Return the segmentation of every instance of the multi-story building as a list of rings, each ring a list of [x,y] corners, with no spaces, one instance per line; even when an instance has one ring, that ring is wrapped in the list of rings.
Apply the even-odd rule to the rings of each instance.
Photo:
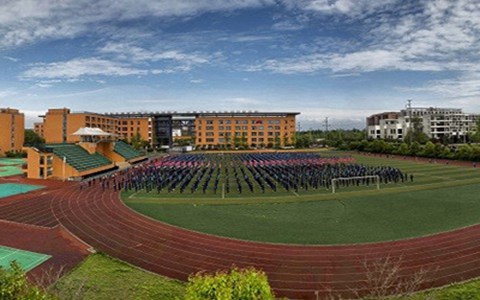
[[[386,112],[384,113],[376,114],[371,116],[367,118],[367,128],[369,137],[375,139],[403,139],[403,126],[399,120],[400,114],[397,112]]]
[[[134,138],[138,136],[142,139],[146,141],[151,145],[153,145],[153,137],[152,118],[147,116],[139,116],[137,117],[134,116],[130,117],[118,117],[117,129],[117,133],[121,139],[124,139],[130,142]]]
[[[448,139],[460,142],[465,141],[468,135],[476,130],[476,121],[480,119],[480,115],[468,114],[457,108],[442,108],[430,107],[426,108],[420,107],[413,107],[402,110],[397,113],[385,113],[373,115],[367,118],[367,127],[368,137],[372,139],[396,139],[403,140],[407,133],[411,130],[417,129],[423,131],[429,138],[440,140]]]
[[[61,109],[49,109],[47,113],[43,116],[43,125],[38,124],[37,128],[43,128],[43,136],[47,144],[58,143],[72,143],[79,142],[80,138],[72,134],[80,128],[89,127],[99,128],[108,133],[117,134],[118,123],[117,119],[100,114],[88,112],[72,112],[67,108],[63,108]]]
[[[34,127],[33,131],[39,136],[43,138],[44,138],[44,123],[42,122],[36,122],[34,123]]]
[[[164,146],[172,146],[172,114],[167,112],[124,112],[120,113],[108,113],[105,115],[119,120],[118,128],[119,127],[118,133],[125,139],[128,141],[139,133],[143,140],[147,141],[152,147],[157,148]]]
[[[24,114],[19,112],[20,111],[16,109],[6,108],[0,108],[0,156],[4,156],[6,152],[13,151],[21,151],[23,146],[24,140],[24,127],[25,121]]]
[[[196,131],[195,143],[197,147],[211,148],[222,147],[235,147],[240,145],[253,148],[262,147],[285,146],[293,143],[296,130],[295,118],[298,113],[237,112],[227,112],[219,113],[215,112],[209,113],[198,113],[195,122],[195,133]]]
[[[78,129],[84,127],[94,127],[99,128],[109,133],[116,134],[119,139],[124,139],[129,142],[138,134],[153,147],[157,148],[173,146],[176,141],[185,140],[193,140],[196,146],[212,148],[224,145],[229,147],[241,144],[246,147],[270,147],[276,145],[281,146],[293,144],[295,132],[295,117],[300,113],[238,112],[188,112],[184,113],[170,112],[137,112],[100,114],[87,112],[72,112],[66,108],[61,109],[50,109],[43,117],[44,121],[35,125],[36,132],[45,138],[47,144],[58,143],[71,143],[78,142],[78,136],[71,135]]]

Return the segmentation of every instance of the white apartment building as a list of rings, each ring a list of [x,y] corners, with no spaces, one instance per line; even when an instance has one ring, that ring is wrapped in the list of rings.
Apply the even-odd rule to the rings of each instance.
[[[430,107],[426,108],[418,107],[412,107],[396,112],[383,113],[374,115],[367,118],[367,126],[368,138],[373,139],[383,139],[402,140],[409,131],[413,129],[415,123],[428,136],[433,139],[441,140],[446,138],[453,139],[458,142],[466,141],[466,136],[476,130],[476,122],[480,117],[480,115],[468,114],[464,113],[462,109],[452,108],[438,108]]]
[[[404,129],[399,112],[384,112],[386,113],[376,114],[371,116],[367,118],[367,123],[368,139],[390,139],[392,140],[403,139]]]

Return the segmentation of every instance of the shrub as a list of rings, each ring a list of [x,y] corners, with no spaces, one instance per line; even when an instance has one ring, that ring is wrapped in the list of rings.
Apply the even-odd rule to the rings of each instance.
[[[209,274],[198,273],[190,277],[186,289],[185,300],[228,300],[232,299],[253,300],[266,300],[275,299],[274,294],[270,287],[266,274],[252,267],[244,269],[233,268],[230,272],[220,271],[213,275]]]
[[[39,288],[28,282],[25,272],[21,268],[15,261],[10,264],[10,270],[5,270],[0,267],[0,299],[4,299],[8,300],[12,299],[31,300],[46,300],[55,299],[53,296],[49,295]]]

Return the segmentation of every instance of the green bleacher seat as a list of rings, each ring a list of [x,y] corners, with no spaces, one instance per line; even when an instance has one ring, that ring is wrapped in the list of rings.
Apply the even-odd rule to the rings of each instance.
[[[114,152],[115,152],[123,157],[127,160],[130,160],[139,157],[143,156],[142,155],[139,151],[136,150],[126,143],[122,141],[118,141],[115,143]]]
[[[49,148],[53,150],[54,155],[62,159],[65,157],[67,163],[78,171],[83,171],[97,168],[111,164],[112,162],[103,156],[99,153],[95,153],[91,154],[80,146],[72,144],[56,144],[52,145],[46,145],[46,148]]]

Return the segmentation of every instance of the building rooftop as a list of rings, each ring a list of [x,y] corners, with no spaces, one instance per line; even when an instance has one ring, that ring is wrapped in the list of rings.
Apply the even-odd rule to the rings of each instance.
[[[276,116],[295,115],[299,115],[301,112],[270,112],[248,111],[193,111],[189,112],[165,111],[157,111],[153,112],[123,112],[107,113],[104,115],[113,116],[141,116],[154,115],[177,116],[186,116],[184,117],[193,116]]]

